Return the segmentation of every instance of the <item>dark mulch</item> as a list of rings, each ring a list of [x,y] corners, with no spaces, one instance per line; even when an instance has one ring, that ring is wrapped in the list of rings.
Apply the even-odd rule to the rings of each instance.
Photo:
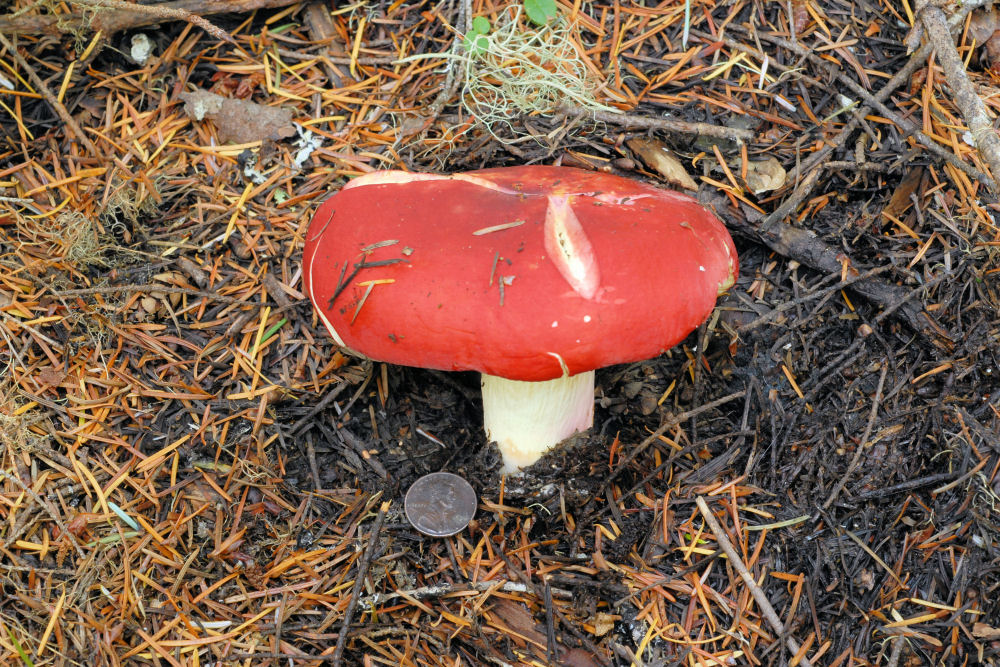
[[[0,47],[0,476],[0,625],[5,664],[426,664],[707,665],[712,664],[953,665],[1000,663],[1000,232],[987,164],[963,138],[966,128],[941,68],[908,47],[908,14],[893,3],[695,3],[685,48],[683,2],[652,8],[617,2],[559,6],[606,86],[597,99],[629,110],[630,122],[571,110],[510,116],[490,134],[469,120],[440,58],[397,65],[396,57],[447,52],[465,17],[459,3],[283,6],[211,17],[236,43],[131,8],[97,11],[109,33],[73,32],[27,2],[0,3],[0,31],[18,42]],[[477,376],[388,366],[336,350],[301,291],[301,252],[306,224],[317,203],[352,175],[386,166],[433,172],[541,162],[596,168],[660,184],[670,180],[629,142],[638,137],[672,150],[699,187],[698,197],[729,225],[740,251],[740,277],[706,325],[661,358],[598,371],[595,426],[517,477],[500,477],[498,451],[483,438]],[[418,476],[441,469],[464,475],[481,497],[474,523],[452,539],[417,534],[402,514],[403,495]],[[223,146],[224,119],[190,120],[179,94],[196,89],[291,110],[319,142],[305,158],[294,127],[243,115],[252,132],[278,134],[234,148]],[[985,52],[975,50],[967,70],[983,98],[995,99],[997,78]],[[785,172],[755,194],[744,169],[768,157]],[[137,65],[131,38],[141,32],[153,41],[153,60]],[[731,542],[755,581],[743,580],[721,543]],[[755,596],[765,597],[784,627],[780,637]],[[697,500],[705,501],[725,534],[708,527]],[[476,1],[472,13],[501,21],[492,7]],[[694,133],[694,122],[713,125],[719,136]]]

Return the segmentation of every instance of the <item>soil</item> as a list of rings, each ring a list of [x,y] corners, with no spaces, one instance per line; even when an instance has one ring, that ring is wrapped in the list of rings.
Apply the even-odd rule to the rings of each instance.
[[[907,34],[888,9],[863,1],[822,7],[827,25],[856,41],[833,49],[811,3],[752,3],[698,8],[692,36],[698,71],[680,78],[630,110],[645,126],[586,122],[567,112],[512,118],[508,129],[451,136],[468,119],[450,97],[427,119],[428,90],[449,92],[444,73],[396,80],[389,31],[405,35],[408,48],[446,48],[452,29],[403,3],[373,3],[369,15],[336,13],[330,35],[303,17],[287,39],[264,17],[222,16],[219,26],[261,39],[241,51],[208,36],[194,49],[187,24],[168,23],[156,36],[164,61],[137,75],[123,34],[69,78],[66,105],[109,155],[87,157],[50,103],[33,94],[19,98],[17,122],[0,113],[0,296],[3,483],[1,643],[11,664],[142,664],[201,664],[239,664],[644,665],[1000,665],[1000,297],[996,193],[982,161],[963,140],[960,116],[925,63],[885,104],[925,126],[972,177],[872,110],[842,112],[843,77],[881,84],[908,63]],[[666,177],[627,148],[639,136],[669,147],[699,181],[698,197],[728,225],[739,249],[740,276],[705,324],[660,358],[598,370],[594,425],[516,476],[501,476],[499,451],[483,435],[478,376],[386,365],[337,349],[299,289],[304,226],[318,202],[363,166],[448,171],[537,163],[595,168],[667,187]],[[179,91],[195,87],[264,104],[274,102],[264,76],[241,60],[273,48],[311,82],[335,78],[313,51],[367,25],[361,61],[346,42],[336,63],[351,86],[335,102],[286,94],[299,120],[401,106],[418,127],[322,121],[323,150],[299,166],[290,142],[270,139],[236,155],[216,151],[213,124],[182,118]],[[471,483],[481,501],[474,522],[453,538],[428,538],[412,528],[402,512],[405,490],[422,475],[439,470],[459,474]],[[92,224],[97,246],[72,257],[63,233],[36,220],[54,207],[48,182],[98,163],[110,167],[65,196]],[[730,74],[706,79],[725,59],[760,48],[768,44],[779,83],[765,91]],[[737,169],[746,157],[778,159],[788,179],[758,194],[730,185],[718,159]],[[682,53],[680,13],[630,61],[666,72]],[[23,48],[36,69],[61,73],[72,40],[50,25]],[[679,133],[656,123],[665,119],[754,132],[751,143]],[[978,51],[969,67],[985,98],[995,97],[997,76]],[[618,31],[623,2],[609,7],[584,2],[588,17]],[[244,170],[249,161],[283,176],[255,192]],[[621,97],[650,92],[622,64]],[[786,39],[791,19],[811,57],[766,39]],[[140,152],[119,146],[98,136],[113,124]],[[732,20],[729,44],[707,33]],[[443,7],[449,26],[461,24],[456,2]],[[698,503],[705,502],[724,533],[711,529]],[[232,209],[250,191],[253,216]],[[225,57],[197,55],[209,43]],[[177,131],[169,143],[152,125]],[[397,128],[406,141],[382,140]]]
[[[995,469],[1000,456],[996,411],[998,360],[995,295],[980,278],[976,262],[955,254],[948,277],[924,306],[934,303],[938,335],[930,340],[894,319],[876,322],[879,311],[849,289],[819,296],[836,279],[805,269],[742,239],[740,280],[719,308],[736,333],[699,331],[663,358],[598,371],[595,429],[550,453],[522,475],[500,482],[498,451],[482,437],[477,375],[389,367],[386,402],[370,390],[356,402],[349,420],[327,412],[316,416],[327,427],[312,429],[324,489],[354,483],[399,503],[409,484],[430,471],[447,470],[468,478],[482,499],[531,509],[528,539],[543,543],[532,551],[538,559],[591,561],[596,534],[591,530],[567,531],[566,514],[582,528],[613,520],[622,533],[602,550],[608,563],[640,561],[669,578],[690,563],[660,538],[662,515],[650,511],[634,496],[669,497],[668,513],[686,516],[699,489],[719,480],[737,480],[746,493],[740,500],[771,522],[796,521],[768,535],[756,561],[762,570],[803,573],[808,599],[790,620],[789,633],[822,635],[834,657],[850,647],[854,655],[878,656],[886,647],[875,610],[884,609],[888,591],[922,600],[962,598],[980,620],[1000,618],[1000,569],[995,542],[1000,519],[1000,480],[974,472]],[[570,594],[581,617],[610,606],[624,617],[606,638],[634,651],[642,638],[625,619],[636,613],[624,580],[612,571],[556,578]],[[448,554],[442,541],[419,536],[399,517],[386,530],[411,545],[416,572]],[[676,424],[677,442],[654,441],[638,454],[628,451],[664,424],[717,398],[724,403]],[[368,446],[387,474],[381,476],[328,434],[348,430]],[[646,664],[682,659],[684,650],[666,641],[652,642]],[[791,602],[787,582],[765,579],[764,591],[779,610]],[[858,257],[873,252],[879,240],[857,229],[852,244],[837,243]],[[302,452],[291,452],[287,468],[290,479],[308,480],[308,465]],[[912,660],[934,665],[941,659],[931,647],[910,644]],[[751,301],[738,298],[755,280],[766,285],[766,297]],[[467,539],[474,542],[485,519],[513,529],[515,517],[482,517]],[[780,304],[800,304],[771,321],[756,324]],[[930,624],[938,633],[961,618],[957,612]],[[847,206],[821,217],[828,223],[852,217]],[[843,241],[842,230],[830,227],[822,238]],[[615,439],[622,445],[609,466],[609,449]],[[419,435],[419,428],[440,438],[445,446]],[[308,407],[286,408],[292,421]],[[996,659],[996,647],[981,655],[984,662]],[[793,369],[797,392],[782,369]],[[476,655],[474,640],[459,654]],[[377,363],[364,372],[380,373]]]

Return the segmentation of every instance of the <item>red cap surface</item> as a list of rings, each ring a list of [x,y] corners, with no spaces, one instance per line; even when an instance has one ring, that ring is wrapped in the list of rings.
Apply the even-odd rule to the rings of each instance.
[[[734,283],[738,260],[730,235],[718,219],[690,197],[615,176],[562,167],[530,166],[484,170],[449,176],[380,171],[353,180],[318,209],[307,232],[303,263],[304,282],[316,309],[338,343],[379,361],[445,370],[474,370],[515,380],[538,381],[653,357],[677,344],[710,315],[718,294]]]

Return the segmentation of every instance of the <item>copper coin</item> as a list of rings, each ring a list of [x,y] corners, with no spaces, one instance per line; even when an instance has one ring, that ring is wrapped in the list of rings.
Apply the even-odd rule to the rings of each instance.
[[[451,536],[463,530],[469,523],[475,514],[477,503],[477,497],[471,485],[460,476],[445,472],[438,472],[426,475],[417,480],[407,492],[404,503],[405,513],[410,523],[421,533],[435,537]]]

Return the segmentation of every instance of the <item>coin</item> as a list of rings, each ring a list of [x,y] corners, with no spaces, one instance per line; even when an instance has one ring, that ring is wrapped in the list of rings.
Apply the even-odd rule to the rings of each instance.
[[[477,505],[477,497],[471,485],[460,476],[445,472],[438,472],[426,475],[417,480],[407,492],[404,502],[405,514],[410,523],[421,533],[435,537],[442,537],[454,535],[465,528],[474,516]]]

